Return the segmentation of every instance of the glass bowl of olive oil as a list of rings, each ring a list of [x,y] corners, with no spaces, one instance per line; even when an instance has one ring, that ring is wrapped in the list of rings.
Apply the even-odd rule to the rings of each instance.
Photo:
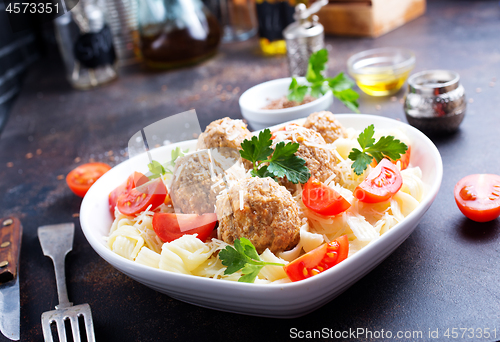
[[[415,65],[415,56],[413,52],[409,50],[398,48],[391,48],[380,48],[364,51],[356,54],[350,57],[347,62],[349,74],[354,78],[359,88],[368,95],[375,96],[386,96],[394,94],[399,91],[404,84]]]

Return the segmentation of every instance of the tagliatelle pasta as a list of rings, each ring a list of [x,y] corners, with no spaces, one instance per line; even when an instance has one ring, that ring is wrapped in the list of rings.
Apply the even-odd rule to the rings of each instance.
[[[366,203],[358,201],[352,193],[367,176],[372,169],[371,165],[362,175],[356,175],[352,168],[353,161],[348,158],[349,152],[354,148],[360,148],[356,139],[360,133],[347,127],[346,135],[330,144],[313,143],[315,149],[324,149],[329,161],[335,164],[336,172],[322,183],[332,188],[351,204],[348,210],[334,216],[323,216],[306,207],[302,200],[302,186],[296,184],[291,197],[297,204],[301,224],[299,243],[289,250],[274,253],[267,249],[259,255],[263,261],[285,264],[294,260],[301,255],[347,234],[349,242],[349,256],[353,255],[371,243],[375,241],[410,214],[418,205],[426,191],[422,178],[422,173],[419,167],[410,166],[401,171],[403,184],[400,190],[388,200],[378,203]],[[114,252],[121,256],[143,265],[182,274],[235,281],[242,275],[241,271],[228,275],[223,274],[226,268],[218,257],[218,252],[229,245],[218,237],[203,242],[194,235],[184,235],[171,242],[162,242],[153,229],[152,218],[155,213],[148,209],[135,216],[127,216],[115,209],[115,217],[107,241],[107,246]],[[260,272],[255,283],[282,283],[290,281],[282,266],[264,266]],[[410,140],[400,131],[394,130],[389,133],[410,145]],[[168,205],[163,204],[154,212],[175,213],[174,209]],[[243,194],[240,193],[234,208],[243,210]],[[164,176],[162,179],[167,189],[171,189],[172,176]],[[222,187],[222,179],[217,179],[214,186]],[[286,133],[280,133],[280,138],[287,137]],[[294,140],[301,137],[291,135]],[[251,177],[248,172],[244,177]],[[227,189],[221,192],[227,194]]]

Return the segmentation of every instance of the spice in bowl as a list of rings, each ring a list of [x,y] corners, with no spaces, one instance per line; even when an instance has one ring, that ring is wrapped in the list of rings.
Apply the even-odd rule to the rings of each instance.
[[[298,102],[299,101],[289,100],[286,95],[281,98],[273,100],[270,101],[269,104],[262,108],[262,109],[271,110],[290,108],[302,105],[313,101],[317,99],[316,98],[311,96],[312,95],[305,95],[302,101]]]

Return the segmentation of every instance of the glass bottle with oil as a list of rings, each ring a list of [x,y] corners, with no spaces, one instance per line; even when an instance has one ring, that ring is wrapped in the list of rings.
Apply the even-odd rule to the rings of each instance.
[[[215,55],[220,39],[221,34],[219,25],[216,19],[203,4],[200,0],[140,0],[139,5],[139,28],[142,57],[147,67],[159,69],[166,69],[189,65],[197,63]]]
[[[295,10],[295,6],[300,3],[308,4],[308,0],[256,0],[256,7],[259,26],[259,30],[260,44],[262,51],[265,55],[269,55],[286,54],[286,44],[282,32],[287,26],[295,21],[293,17]]]

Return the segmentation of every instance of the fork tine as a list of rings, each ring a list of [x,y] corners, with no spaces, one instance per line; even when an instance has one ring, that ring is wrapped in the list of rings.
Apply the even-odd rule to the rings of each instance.
[[[72,315],[70,316],[69,317],[70,323],[73,336],[73,341],[76,342],[81,342],[81,338],[80,334],[78,318],[76,315]]]
[[[54,341],[54,337],[52,335],[51,326],[51,322],[42,315],[42,328],[44,339],[45,342],[50,342]]]
[[[65,342],[69,341],[67,339],[64,321],[62,318],[57,318],[59,319],[55,319],[56,324],[58,333],[59,339],[60,342]]]
[[[84,320],[86,332],[88,342],[95,342],[94,328],[91,314],[90,309],[90,305],[88,308],[88,314],[86,313],[82,313]]]

